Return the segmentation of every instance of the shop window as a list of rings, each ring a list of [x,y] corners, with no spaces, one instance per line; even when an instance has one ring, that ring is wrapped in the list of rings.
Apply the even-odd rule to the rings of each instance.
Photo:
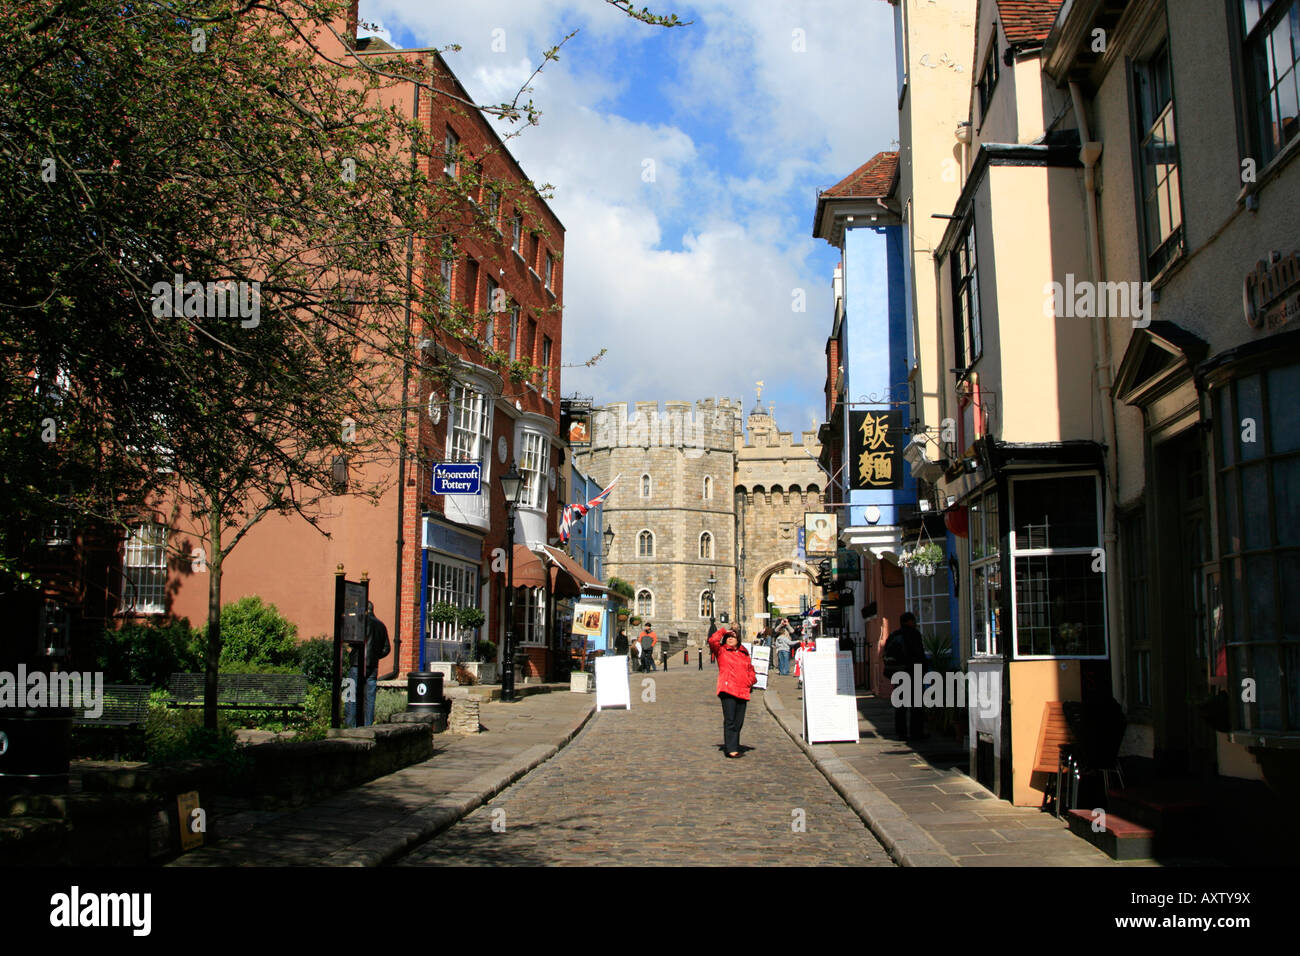
[[[971,656],[995,656],[1001,653],[1001,618],[1002,594],[998,494],[994,490],[973,500],[969,507],[968,545],[970,550],[970,595],[972,622]]]
[[[1241,694],[1230,694],[1236,710],[1234,725],[1237,729],[1284,732],[1300,730],[1300,589],[1295,584],[1300,581],[1300,441],[1294,427],[1294,410],[1300,402],[1300,364],[1246,376],[1219,388],[1214,397],[1218,411],[1214,418],[1220,452],[1218,483],[1225,619],[1208,621],[1211,676],[1228,675],[1228,687],[1240,687],[1247,678],[1255,680],[1255,702],[1241,701]]]
[[[477,607],[479,586],[478,571],[473,565],[434,556],[430,552],[426,576],[426,592],[428,607],[444,602],[460,607]],[[458,625],[451,623],[439,623],[429,620],[426,639],[431,642],[461,642],[463,638]],[[440,655],[433,659],[441,660],[441,646],[430,646],[430,655]]]
[[[918,574],[911,567],[904,571],[905,608],[916,615],[918,628],[924,636],[950,637],[952,633],[949,597],[949,579],[946,548],[943,560],[933,574],[925,575]],[[944,547],[942,539],[939,544]]]
[[[1247,107],[1254,157],[1261,168],[1268,163],[1294,139],[1300,127],[1300,69],[1296,66],[1300,57],[1300,0],[1241,0],[1245,69],[1247,80]]]
[[[1015,651],[1016,657],[1093,657],[1106,655],[1105,568],[1101,547],[1099,483],[1096,475],[1013,479],[1011,483],[1011,570],[1013,581]]]
[[[515,597],[516,638],[521,645],[545,646],[546,593],[543,588],[525,588],[516,588]]]

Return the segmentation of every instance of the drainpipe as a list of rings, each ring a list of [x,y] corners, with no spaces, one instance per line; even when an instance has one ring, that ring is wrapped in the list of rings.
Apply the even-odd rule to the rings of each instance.
[[[1122,632],[1121,621],[1122,601],[1118,576],[1112,558],[1117,556],[1116,514],[1118,482],[1116,427],[1111,374],[1111,341],[1108,318],[1094,323],[1095,364],[1096,386],[1102,413],[1103,440],[1107,448],[1106,460],[1107,500],[1104,510],[1104,544],[1107,561],[1106,572],[1111,641],[1111,666],[1112,686],[1121,692],[1117,696],[1122,700],[1124,696],[1122,686],[1124,653],[1115,653],[1115,640]],[[1096,166],[1103,150],[1103,143],[1091,139],[1081,91],[1077,81],[1071,81],[1069,85],[1073,108],[1082,143],[1080,159],[1084,166],[1087,217],[1090,237],[1089,252],[1091,270],[1096,283],[1103,283],[1105,273],[1101,250],[1097,209]]]
[[[406,455],[404,451],[399,456],[395,585],[394,624],[392,632],[392,670],[385,675],[379,676],[379,680],[394,680],[400,671],[402,603],[402,583],[404,548],[404,524]],[[402,410],[402,434],[404,440],[407,434],[410,365],[404,356],[410,344],[412,316],[412,304],[409,292],[413,278],[413,263],[414,259],[413,236],[409,236],[407,243],[407,281],[408,293],[406,297],[403,357]],[[419,115],[420,90],[418,82],[413,84],[413,118],[418,121]],[[412,149],[411,170],[413,179],[417,169],[417,159]]]

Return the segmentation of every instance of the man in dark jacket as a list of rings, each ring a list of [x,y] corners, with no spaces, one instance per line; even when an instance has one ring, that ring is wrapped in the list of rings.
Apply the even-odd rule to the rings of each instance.
[[[920,664],[923,672],[926,662],[922,633],[916,628],[916,618],[912,612],[904,612],[900,618],[900,628],[889,635],[884,648],[885,678],[890,679],[897,673],[902,672],[907,676],[905,703],[895,708],[895,735],[901,739],[924,739],[924,709],[920,706],[913,706],[914,694],[919,695],[921,688],[914,687],[916,674],[914,665]],[[909,730],[909,711],[910,715],[910,735]]]
[[[392,652],[386,625],[373,615],[373,603],[368,603],[365,627],[366,642],[365,649],[366,675],[365,700],[365,726],[373,725],[377,690],[377,676],[381,660]],[[355,699],[345,704],[345,726],[355,726]],[[359,682],[356,656],[354,652],[350,664],[350,672],[353,679]]]

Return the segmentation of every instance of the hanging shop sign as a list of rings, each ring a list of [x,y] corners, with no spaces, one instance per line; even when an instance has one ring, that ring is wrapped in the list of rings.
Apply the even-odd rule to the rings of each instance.
[[[850,438],[849,475],[849,490],[890,489],[902,489],[904,472],[903,450],[906,443],[903,431],[902,410],[884,410],[880,411],[849,411]]]

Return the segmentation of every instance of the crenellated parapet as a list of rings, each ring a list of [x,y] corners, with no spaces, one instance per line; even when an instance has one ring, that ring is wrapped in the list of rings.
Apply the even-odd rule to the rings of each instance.
[[[634,403],[630,412],[627,402],[610,403],[592,411],[592,451],[620,448],[678,448],[691,458],[709,451],[732,452],[739,426],[739,403],[724,398],[701,400],[694,403],[686,401],[666,401],[661,411],[657,402],[641,401]]]

